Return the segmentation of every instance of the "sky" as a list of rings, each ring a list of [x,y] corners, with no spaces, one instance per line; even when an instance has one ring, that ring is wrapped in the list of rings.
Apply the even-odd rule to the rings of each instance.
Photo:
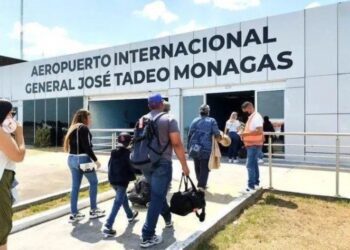
[[[24,0],[24,60],[34,60],[124,44],[152,39],[159,37],[240,22],[270,16],[341,2],[337,0]],[[0,0],[0,55],[18,58],[20,57],[20,0]]]

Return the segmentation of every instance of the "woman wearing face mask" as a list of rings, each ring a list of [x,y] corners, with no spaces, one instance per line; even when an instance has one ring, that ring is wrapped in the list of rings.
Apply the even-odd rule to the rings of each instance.
[[[6,100],[0,99],[0,125],[1,123],[0,132],[0,250],[7,250],[7,238],[12,228],[12,205],[13,201],[11,191],[14,180],[15,172],[15,162],[19,162],[23,161],[25,154],[25,146],[23,134],[23,127],[13,119],[14,113],[12,110],[12,104]]]

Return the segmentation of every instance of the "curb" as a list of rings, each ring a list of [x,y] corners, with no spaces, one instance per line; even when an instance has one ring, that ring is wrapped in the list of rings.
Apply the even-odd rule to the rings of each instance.
[[[24,218],[14,222],[11,234],[13,234],[29,228],[60,217],[70,214],[70,204],[68,204],[59,207]],[[97,201],[98,203],[106,201],[111,199],[115,197],[115,193],[113,190],[109,191],[108,191],[101,194],[97,197]],[[78,203],[78,208],[81,209],[85,208],[90,206],[90,202],[89,198],[85,198]]]
[[[349,197],[337,196],[323,195],[317,194],[303,193],[301,192],[287,191],[279,189],[267,189],[265,190],[275,194],[280,194],[298,196],[302,196],[310,198],[314,198],[326,201],[330,201],[332,202],[337,201],[341,201],[350,202],[350,198]]]
[[[200,229],[195,232],[184,241],[176,242],[169,246],[166,250],[177,250],[182,249],[186,250],[195,249],[202,242],[210,237],[221,229],[225,225],[231,221],[241,213],[245,209],[249,206],[255,203],[257,199],[259,199],[266,190],[260,189],[255,192],[251,194],[244,194],[238,197],[226,206],[222,211],[219,216],[218,216],[204,224]]]
[[[47,195],[42,196],[32,199],[24,201],[25,202],[20,202],[12,207],[14,213],[30,207],[31,206],[38,205],[63,197],[71,192],[71,189],[67,189],[62,191],[61,191]],[[86,184],[81,186],[80,191],[83,191],[88,190],[89,186],[89,184]],[[99,181],[99,184],[104,184],[108,183],[108,179],[103,179],[105,180]]]

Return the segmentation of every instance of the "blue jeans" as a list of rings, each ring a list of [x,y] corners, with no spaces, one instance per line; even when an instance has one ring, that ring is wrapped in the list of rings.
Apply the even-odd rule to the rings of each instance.
[[[160,213],[166,222],[171,221],[171,215],[169,206],[166,198],[169,186],[172,179],[172,163],[170,160],[162,159],[157,163],[156,163],[152,169],[143,171],[143,173],[151,187],[151,198],[148,209],[147,214],[146,221],[143,227],[142,231],[142,235],[143,239],[149,239],[154,236],[156,227]]]
[[[97,208],[97,191],[98,181],[97,176],[95,171],[87,173],[82,172],[79,167],[79,164],[91,162],[91,158],[87,156],[69,155],[68,160],[68,165],[70,169],[72,177],[72,188],[70,200],[71,208],[71,214],[77,214],[78,210],[77,206],[80,187],[81,185],[82,177],[84,176],[87,178],[90,185],[89,189],[90,201],[90,206],[92,210]]]
[[[111,212],[106,222],[106,226],[109,228],[112,228],[115,221],[115,219],[121,206],[123,206],[125,212],[128,218],[132,218],[133,217],[133,213],[129,206],[128,199],[126,191],[127,191],[127,187],[119,186],[118,185],[116,186],[112,185],[113,189],[115,190],[116,194]]]
[[[264,158],[263,147],[260,147],[258,158],[259,159],[263,159]]]
[[[197,181],[198,182],[197,186],[205,189],[207,185],[209,174],[209,166],[208,168],[209,163],[209,159],[202,159],[194,158],[194,162],[195,170]]]
[[[229,132],[229,136],[231,139],[231,145],[229,147],[228,151],[228,155],[229,159],[237,159],[238,153],[239,150],[241,146],[241,142],[240,137],[236,132]]]
[[[260,182],[259,177],[258,158],[260,154],[261,150],[261,146],[249,146],[251,147],[247,147],[247,160],[248,180],[248,187],[254,189],[255,184],[256,185],[259,185]]]

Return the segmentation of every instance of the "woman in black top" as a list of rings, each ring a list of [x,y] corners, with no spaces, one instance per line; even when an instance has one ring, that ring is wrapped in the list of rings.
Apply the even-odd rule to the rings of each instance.
[[[80,169],[80,164],[84,163],[95,162],[97,169],[101,166],[92,148],[93,146],[91,142],[92,138],[89,128],[92,122],[90,112],[81,108],[75,114],[64,141],[64,148],[65,152],[69,152],[68,163],[72,176],[71,206],[71,214],[68,220],[73,223],[82,219],[86,216],[80,213],[79,214],[77,205],[79,192],[83,175],[88,179],[90,185],[89,189],[90,197],[90,219],[102,217],[105,215],[105,211],[97,208],[97,188],[98,182],[95,170],[84,172]]]

